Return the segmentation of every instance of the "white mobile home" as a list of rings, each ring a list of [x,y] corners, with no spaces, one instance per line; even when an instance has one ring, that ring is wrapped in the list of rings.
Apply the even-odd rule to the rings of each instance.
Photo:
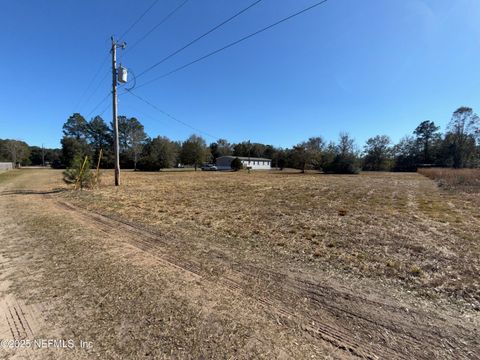
[[[10,162],[0,162],[0,171],[3,170],[8,170],[13,169],[13,164]]]
[[[216,165],[218,170],[230,170],[232,161],[237,158],[241,161],[243,166],[245,169],[249,168],[253,170],[271,170],[271,159],[250,157],[225,156],[223,156],[216,159]]]

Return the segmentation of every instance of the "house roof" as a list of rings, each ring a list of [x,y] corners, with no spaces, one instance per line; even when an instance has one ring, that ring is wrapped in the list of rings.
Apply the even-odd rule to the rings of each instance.
[[[260,161],[271,161],[271,159],[264,158],[250,157],[232,156],[222,156],[216,159],[218,159],[226,158],[230,159],[234,160],[233,159],[237,158],[241,160]]]

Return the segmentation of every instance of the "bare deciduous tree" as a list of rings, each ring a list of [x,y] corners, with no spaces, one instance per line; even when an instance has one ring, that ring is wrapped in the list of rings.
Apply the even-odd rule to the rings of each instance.
[[[9,156],[11,161],[15,167],[28,159],[30,152],[28,145],[25,142],[17,140],[11,140],[9,139],[4,142],[4,147]]]

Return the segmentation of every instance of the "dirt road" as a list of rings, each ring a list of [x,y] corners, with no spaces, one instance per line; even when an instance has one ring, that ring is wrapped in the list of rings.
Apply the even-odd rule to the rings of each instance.
[[[318,272],[303,266],[267,261],[260,256],[247,260],[229,249],[200,241],[157,233],[155,229],[107,214],[89,212],[55,195],[63,189],[58,172],[45,170],[13,172],[0,180],[0,319],[0,339],[9,340],[0,351],[1,358],[60,359],[100,358],[105,359],[220,358],[230,359],[265,358],[271,359],[352,358],[389,359],[480,358],[479,313],[465,311],[437,301],[422,299],[379,283]]]

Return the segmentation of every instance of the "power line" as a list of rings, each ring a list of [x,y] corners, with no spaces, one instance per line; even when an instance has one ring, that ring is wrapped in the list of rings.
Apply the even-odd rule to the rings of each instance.
[[[155,118],[144,110],[145,109],[141,109],[140,106],[135,106],[130,103],[129,103],[128,107],[134,109],[136,113],[141,115],[145,118],[147,118],[151,120],[152,121],[157,121],[155,122],[161,121],[167,124],[169,120],[161,118]]]
[[[107,110],[110,106],[110,104],[106,104],[108,105],[97,115],[101,117]]]
[[[91,110],[93,111],[91,111],[87,114],[86,118],[89,118],[99,106],[100,106],[110,97],[111,93],[109,91],[106,96]]]
[[[95,110],[99,107],[110,97],[111,93],[110,91],[92,110],[93,111],[90,111],[86,117],[87,118],[88,118],[93,114]],[[107,106],[98,114],[96,115],[100,116],[104,114],[107,109],[111,106],[111,104],[107,104]],[[122,95],[126,94],[127,91],[125,91],[119,94],[118,95],[118,96],[122,96]]]
[[[96,87],[93,90],[88,97],[85,102],[85,106],[86,105],[88,104],[90,100],[93,96],[98,90],[102,84],[103,82],[109,74],[109,72],[105,72],[104,76],[101,79],[98,83]],[[108,57],[108,54],[107,55]]]
[[[76,105],[75,104],[75,108],[78,108],[82,102],[83,99],[87,93],[90,89],[94,82],[97,78],[108,59],[108,54],[106,54],[106,55],[100,66],[91,80],[85,90],[79,98]],[[87,101],[87,103],[90,98],[90,96]]]
[[[245,12],[259,3],[264,0],[257,0],[248,6],[222,22],[206,32],[188,43],[174,52],[160,60],[160,61],[154,64],[139,74],[138,77],[142,76],[144,74],[153,69],[167,60],[176,55],[187,48],[203,38],[221,27],[237,17]]]
[[[128,47],[126,51],[123,53],[123,57],[124,56],[141,42],[147,37],[155,30],[164,23],[189,1],[190,0],[185,0],[175,8],[168,14],[158,23],[152,28],[143,36],[132,45]]]
[[[135,27],[150,10],[157,4],[159,0],[155,0],[139,17],[119,38],[119,42],[121,42],[126,35]]]
[[[83,101],[85,96],[90,88],[91,88],[97,78],[106,62],[108,59],[108,54],[106,54],[100,65],[100,66],[92,78],[82,94],[78,99],[77,104],[76,102],[75,108],[79,108]],[[90,98],[90,96],[87,101],[87,103]]]
[[[197,132],[198,133],[202,134],[216,140],[220,138],[218,137],[217,137],[192,126],[189,124],[177,118],[161,109],[147,100],[134,93],[130,90],[126,90],[127,93],[130,94],[148,105],[164,115],[177,122]]]
[[[75,107],[75,108],[79,107],[88,91],[92,86],[106,63],[109,57],[107,52],[100,66],[91,80],[85,90],[79,98]],[[124,38],[141,20],[156,4],[160,0],[155,0],[137,19],[120,37],[120,39]],[[87,104],[91,98],[96,92],[101,84],[108,74],[107,71],[104,76],[84,103]]]
[[[160,76],[156,77],[151,80],[137,86],[136,89],[147,85],[155,81],[159,80],[175,73],[203,60],[219,53],[250,38],[251,38],[278,25],[293,18],[313,9],[318,6],[324,4],[329,0],[323,0],[312,5],[302,10],[297,12],[274,23],[242,38],[226,45],[214,51],[188,63],[166,73]]]

